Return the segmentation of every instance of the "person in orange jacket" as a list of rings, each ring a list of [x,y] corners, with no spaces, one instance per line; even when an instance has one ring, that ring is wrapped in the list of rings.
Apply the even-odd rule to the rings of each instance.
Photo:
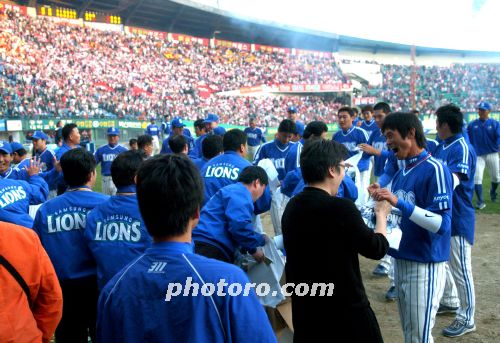
[[[53,266],[38,237],[34,231],[11,223],[0,222],[0,342],[49,342],[53,335],[62,316],[62,292]]]

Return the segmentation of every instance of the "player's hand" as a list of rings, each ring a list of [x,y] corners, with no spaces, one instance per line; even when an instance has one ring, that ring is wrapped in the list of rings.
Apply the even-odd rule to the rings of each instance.
[[[359,149],[362,150],[362,151],[372,155],[380,156],[380,150],[379,150],[368,144],[363,143],[358,145]]]
[[[383,188],[376,191],[372,196],[373,196],[375,200],[380,201],[387,200],[392,206],[396,206],[398,199],[394,194],[387,189]]]
[[[271,240],[271,238],[265,234],[262,235],[266,244],[270,242]]]
[[[34,175],[38,175],[39,174],[41,169],[40,162],[40,158],[32,157],[34,158],[31,158],[30,164],[29,166],[25,168],[27,172],[30,177]]]
[[[371,196],[373,197],[376,192],[380,189],[381,189],[380,185],[378,183],[374,183],[370,185],[367,189],[370,195]]]
[[[382,201],[377,201],[375,207],[375,213],[383,215],[385,218],[391,211],[392,207],[390,203],[388,201],[384,200]]]
[[[265,257],[265,256],[262,250],[261,249],[257,249],[257,251],[253,254],[252,255],[255,260],[260,263],[264,261]]]

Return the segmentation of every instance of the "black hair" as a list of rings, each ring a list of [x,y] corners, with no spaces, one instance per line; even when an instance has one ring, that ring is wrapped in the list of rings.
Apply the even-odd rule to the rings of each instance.
[[[61,158],[60,162],[65,181],[69,187],[76,187],[84,185],[90,180],[91,174],[96,169],[96,163],[93,155],[89,152],[80,148],[75,148],[64,153]]]
[[[339,165],[345,158],[348,154],[347,148],[343,145],[337,142],[331,140],[317,139],[312,139],[314,140],[307,141],[300,156],[300,166],[305,183],[311,183],[324,181],[329,172],[329,168],[334,167],[339,172]]]
[[[17,153],[20,157],[22,157],[26,155],[27,155],[27,153],[26,149],[22,148],[19,149],[15,151],[13,151],[13,153]]]
[[[383,113],[388,114],[391,112],[391,109],[389,104],[385,102],[378,102],[373,108],[374,112],[376,110],[381,110]]]
[[[354,112],[353,108],[346,106],[344,106],[339,109],[337,113],[340,114],[342,112],[348,112],[351,118],[352,117],[354,116]]]
[[[217,135],[209,135],[209,136],[205,138],[202,142],[202,153],[203,157],[209,160],[210,159],[218,155],[222,152],[223,152],[223,139],[221,136]]]
[[[193,125],[196,129],[197,128],[201,130],[206,130],[206,126],[204,122],[204,119],[197,119],[196,122],[195,120]]]
[[[417,145],[421,148],[426,148],[427,142],[423,130],[422,124],[418,117],[412,113],[408,112],[393,112],[386,116],[383,123],[382,128],[382,132],[385,133],[385,130],[397,130],[403,139],[405,139],[409,133],[411,129],[415,129],[415,138]]]
[[[131,145],[136,144],[138,143],[138,140],[134,138],[133,138],[129,140],[129,146],[133,146]]]
[[[253,181],[258,180],[259,180],[261,184],[266,185],[268,185],[269,182],[267,174],[263,168],[259,166],[248,166],[243,169],[240,174],[238,178],[238,182],[241,182],[248,185],[252,183]]]
[[[350,116],[354,116],[355,113],[356,115],[359,114],[359,111],[357,107],[351,107],[353,114]],[[340,110],[339,111],[340,113]]]
[[[453,104],[448,104],[438,108],[436,112],[438,124],[442,125],[443,123],[447,123],[450,129],[451,133],[456,134],[461,132],[463,124],[463,115],[459,107]]]
[[[142,135],[137,138],[138,148],[138,149],[143,150],[145,146],[153,143],[153,137],[147,134],[143,134],[145,135]]]
[[[321,136],[323,133],[328,131],[328,127],[327,126],[324,122],[320,121],[313,121],[308,124],[304,130],[303,137],[304,139],[308,139],[312,136]]]
[[[64,126],[62,129],[62,139],[65,141],[67,141],[69,138],[74,128],[77,128],[77,125],[73,123],[69,123],[65,125]]]
[[[166,154],[168,155],[159,155],[145,161],[141,166],[137,174],[137,196],[140,212],[149,233],[156,238],[169,238],[185,234],[190,219],[194,217],[202,204],[204,192],[202,179],[198,170],[195,166],[187,157],[180,155]]]
[[[372,112],[373,112],[374,109],[373,108],[371,105],[365,105],[362,109],[362,113],[367,111]]]
[[[297,133],[296,126],[295,122],[289,119],[285,119],[281,121],[278,128],[278,132],[290,133],[293,134]]]
[[[173,153],[176,154],[182,153],[184,149],[188,144],[188,142],[187,138],[183,135],[177,135],[167,140],[168,144]]]
[[[113,182],[116,187],[120,187],[127,186],[134,184],[134,178],[141,164],[145,159],[145,154],[141,152],[137,151],[130,150],[121,153],[116,157],[112,163],[111,168],[111,174]]]
[[[224,151],[236,151],[242,146],[240,145],[245,145],[247,141],[247,136],[242,130],[238,129],[232,129],[228,131],[223,135],[223,147]]]

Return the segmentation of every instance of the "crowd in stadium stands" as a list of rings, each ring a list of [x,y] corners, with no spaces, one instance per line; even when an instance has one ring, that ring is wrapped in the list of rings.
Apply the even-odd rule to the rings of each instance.
[[[209,112],[218,113],[222,122],[241,125],[246,124],[249,116],[256,115],[263,119],[261,125],[275,125],[284,117],[283,109],[288,105],[298,106],[302,120],[314,120],[335,121],[336,110],[341,106],[342,99],[311,96],[301,97],[292,96],[266,97],[232,97],[200,93],[201,85],[215,92],[233,90],[248,86],[282,84],[325,84],[347,80],[333,58],[305,55],[262,52],[247,52],[225,47],[209,47],[194,43],[177,43],[150,36],[138,36],[114,32],[109,32],[62,23],[57,23],[43,17],[31,18],[10,11],[0,15],[0,112],[13,116],[29,117],[54,116],[114,117],[130,119],[145,119],[151,116],[179,116],[189,120],[203,117]],[[478,98],[494,99],[500,96],[500,69],[499,65],[454,65],[450,68],[419,66],[417,70],[417,108],[423,113],[429,113],[446,100],[456,103],[464,110],[473,110]],[[381,65],[383,84],[380,88],[369,89],[373,96],[390,102],[397,109],[409,109],[411,105],[409,95],[411,66]]]

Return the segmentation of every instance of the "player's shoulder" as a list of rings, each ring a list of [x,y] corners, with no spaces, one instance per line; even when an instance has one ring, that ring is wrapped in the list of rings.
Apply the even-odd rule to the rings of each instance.
[[[187,254],[185,256],[186,260],[190,262],[191,267],[203,278],[204,282],[210,282],[215,284],[220,281],[221,275],[224,275],[226,282],[230,280],[238,282],[248,282],[248,278],[241,268],[234,265],[217,260],[208,258],[197,254]]]

